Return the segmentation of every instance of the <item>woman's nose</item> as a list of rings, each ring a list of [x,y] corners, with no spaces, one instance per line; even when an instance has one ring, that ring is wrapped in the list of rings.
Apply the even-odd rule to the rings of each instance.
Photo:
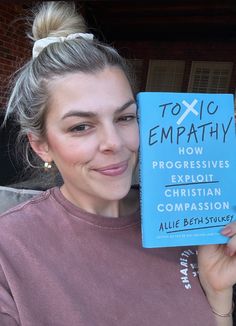
[[[114,125],[110,126],[108,126],[102,130],[102,134],[100,140],[100,151],[105,152],[114,152],[119,151],[123,144],[123,140],[120,133],[119,132],[118,128]]]

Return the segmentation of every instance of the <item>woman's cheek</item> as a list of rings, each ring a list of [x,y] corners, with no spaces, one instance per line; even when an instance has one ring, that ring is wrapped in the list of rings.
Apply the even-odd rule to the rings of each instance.
[[[133,133],[132,133],[133,135],[131,139],[132,139],[132,149],[135,151],[137,151],[139,147],[139,131],[138,126],[137,124]]]

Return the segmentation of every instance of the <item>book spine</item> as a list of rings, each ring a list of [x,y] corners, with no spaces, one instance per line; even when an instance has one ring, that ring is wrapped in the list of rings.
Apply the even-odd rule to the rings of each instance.
[[[144,223],[145,225],[144,215],[145,209],[144,205],[145,206],[143,198],[143,182],[144,178],[143,173],[144,169],[143,168],[143,145],[144,147],[142,134],[143,118],[142,110],[144,110],[143,103],[143,96],[145,96],[145,94],[140,93],[137,95],[138,113],[139,131],[140,139],[139,158],[139,171],[140,191],[140,197],[141,217],[141,224],[142,242],[142,246],[145,248],[149,248],[146,237]]]

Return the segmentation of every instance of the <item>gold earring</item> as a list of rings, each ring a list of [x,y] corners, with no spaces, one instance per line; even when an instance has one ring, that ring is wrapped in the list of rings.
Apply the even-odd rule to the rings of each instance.
[[[44,168],[47,169],[51,169],[52,168],[52,164],[49,162],[44,162]]]

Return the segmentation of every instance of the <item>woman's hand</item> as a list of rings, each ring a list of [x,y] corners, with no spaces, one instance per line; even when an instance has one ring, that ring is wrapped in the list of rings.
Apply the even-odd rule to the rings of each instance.
[[[200,246],[199,248],[198,261],[200,282],[204,290],[212,309],[220,314],[227,314],[232,309],[232,300],[233,286],[236,282],[236,221],[226,226],[221,233],[229,238],[227,245],[214,245]],[[231,318],[217,316],[218,325],[232,325],[232,321]]]

